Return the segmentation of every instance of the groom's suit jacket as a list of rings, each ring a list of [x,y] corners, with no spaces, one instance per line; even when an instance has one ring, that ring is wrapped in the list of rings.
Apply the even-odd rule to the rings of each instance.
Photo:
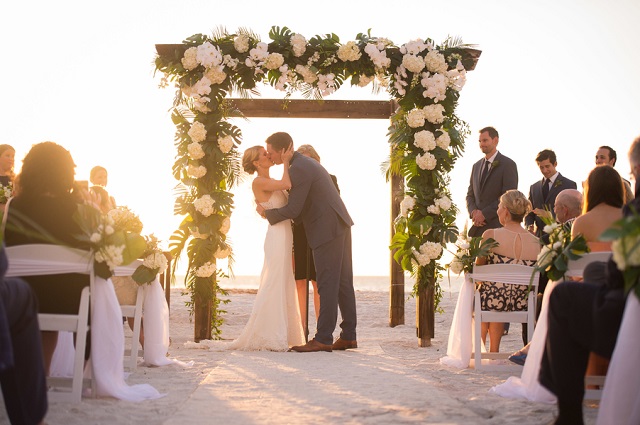
[[[477,209],[481,210],[485,218],[486,225],[479,227],[474,225],[468,230],[469,237],[482,236],[484,230],[501,227],[497,214],[497,210],[500,196],[510,189],[517,189],[518,183],[518,177],[517,166],[514,161],[498,152],[483,184],[481,184],[481,173],[484,162],[484,157],[473,165],[466,200],[467,208],[470,216],[472,211]]]
[[[286,219],[292,219],[296,222],[303,222],[309,246],[314,249],[340,235],[348,228],[354,224],[330,175],[318,161],[295,152],[291,161],[289,172],[292,184],[287,205],[281,208],[264,211],[270,224],[274,224]]]
[[[530,186],[529,199],[533,208],[549,209],[555,218],[554,206],[557,195],[564,189],[577,189],[577,186],[575,182],[563,176],[559,173],[556,179],[551,186],[546,199],[543,197],[542,186],[545,179],[536,182]],[[530,212],[525,218],[525,225],[528,226],[535,223],[536,227],[536,236],[541,237],[543,232],[544,224],[543,220],[533,212]]]

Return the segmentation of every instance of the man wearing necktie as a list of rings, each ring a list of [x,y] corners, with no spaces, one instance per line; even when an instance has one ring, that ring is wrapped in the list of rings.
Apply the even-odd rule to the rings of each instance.
[[[481,236],[485,230],[501,227],[497,214],[499,199],[507,190],[517,189],[518,181],[517,167],[514,161],[498,152],[497,148],[499,137],[497,130],[492,127],[486,127],[480,130],[479,145],[485,157],[473,165],[466,201],[468,212],[473,224],[468,232],[469,237]]]
[[[540,238],[543,234],[544,222],[541,217],[550,215],[555,218],[555,214],[553,210],[556,196],[563,190],[568,189],[578,189],[575,182],[563,176],[556,170],[557,164],[556,153],[552,150],[546,149],[539,152],[535,160],[543,176],[542,180],[536,182],[530,186],[529,199],[532,205],[532,211],[525,219],[525,224],[530,231]]]

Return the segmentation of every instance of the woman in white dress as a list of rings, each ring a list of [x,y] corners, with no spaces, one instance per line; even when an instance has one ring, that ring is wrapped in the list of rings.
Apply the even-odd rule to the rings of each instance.
[[[264,244],[265,257],[259,287],[250,317],[240,336],[230,345],[230,349],[243,350],[257,350],[286,351],[291,346],[304,344],[304,334],[302,329],[292,265],[292,245],[293,241],[291,221],[285,220],[274,225],[269,225]],[[255,200],[266,209],[279,208],[287,204],[288,200],[287,190],[291,188],[291,182],[289,176],[289,162],[293,154],[292,149],[283,154],[284,173],[281,180],[272,179],[269,174],[269,169],[273,164],[263,146],[254,146],[246,150],[243,157],[243,169],[250,174],[257,173],[252,185]]]

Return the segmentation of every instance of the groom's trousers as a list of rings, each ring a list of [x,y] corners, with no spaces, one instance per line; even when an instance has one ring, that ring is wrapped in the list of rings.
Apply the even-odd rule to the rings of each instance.
[[[314,249],[313,254],[316,268],[318,292],[320,297],[320,309],[315,338],[319,343],[328,344],[333,344],[333,332],[336,326],[339,307],[342,318],[340,337],[347,340],[356,340],[356,303],[353,282],[351,230],[350,227],[332,240]]]

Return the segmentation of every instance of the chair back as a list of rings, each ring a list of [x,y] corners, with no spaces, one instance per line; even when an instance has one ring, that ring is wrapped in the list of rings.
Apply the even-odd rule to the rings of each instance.
[[[584,269],[589,263],[599,261],[607,262],[612,254],[610,251],[599,251],[595,252],[590,252],[585,254],[577,260],[570,260],[568,264],[568,269],[565,275],[572,277],[582,277]]]
[[[72,248],[59,245],[47,244],[28,244],[5,247],[6,253],[9,261],[9,265],[6,276],[11,277],[47,275],[64,274],[69,273],[92,274],[93,266],[93,257],[89,251]]]

